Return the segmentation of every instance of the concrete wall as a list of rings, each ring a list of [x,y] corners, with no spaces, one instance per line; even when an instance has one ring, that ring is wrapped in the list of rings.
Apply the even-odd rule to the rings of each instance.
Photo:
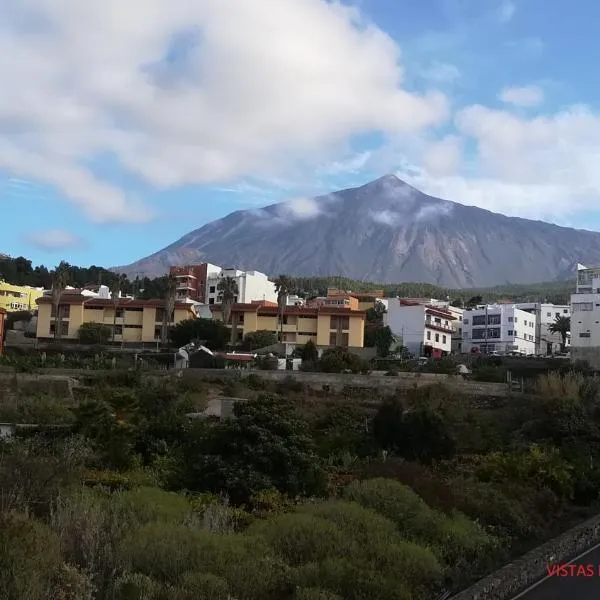
[[[570,357],[572,362],[579,360],[587,361],[593,369],[600,370],[600,347],[584,347],[570,346]]]
[[[581,524],[528,553],[519,559],[481,580],[469,588],[455,596],[450,600],[507,600],[541,579],[547,574],[546,569],[546,564],[565,562],[593,547],[600,542],[600,514]]]

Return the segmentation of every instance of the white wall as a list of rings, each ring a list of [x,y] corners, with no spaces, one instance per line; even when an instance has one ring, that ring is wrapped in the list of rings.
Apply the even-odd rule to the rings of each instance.
[[[277,302],[277,295],[273,282],[269,281],[265,274],[255,271],[245,272],[233,269],[229,269],[210,274],[207,278],[207,285],[206,300],[208,304],[220,304],[218,286],[219,281],[225,277],[231,277],[236,280],[239,292],[236,302],[247,303],[258,300],[265,300],[273,302]]]
[[[471,352],[473,348],[478,348],[484,353],[487,345],[487,351],[508,352],[514,351],[529,355],[536,353],[536,315],[519,309],[514,305],[488,305],[486,314],[486,307],[480,307],[476,309],[466,309],[463,314],[463,342],[462,349],[463,353]],[[485,319],[487,313],[488,328],[487,341],[485,335]],[[492,337],[492,331],[499,330],[499,337]],[[499,316],[499,324],[489,322],[497,319]],[[474,319],[482,323],[472,324]],[[476,331],[475,336],[472,330]]]
[[[560,352],[562,341],[561,335],[557,333],[550,333],[549,328],[555,321],[557,316],[571,317],[571,312],[570,305],[555,305],[551,303],[518,303],[514,306],[526,311],[536,314],[536,354],[547,354]],[[569,344],[569,338],[567,338],[567,347]]]
[[[590,294],[573,294],[571,297],[571,346],[574,348],[579,348],[600,347],[600,294],[588,293]]]

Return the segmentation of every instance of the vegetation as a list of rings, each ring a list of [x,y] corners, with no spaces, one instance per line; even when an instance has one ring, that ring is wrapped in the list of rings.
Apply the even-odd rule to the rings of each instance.
[[[181,321],[169,330],[169,337],[172,344],[178,347],[182,347],[193,342],[201,344],[212,350],[224,350],[229,341],[230,337],[230,332],[226,325],[221,321],[211,319],[195,318]]]
[[[223,322],[226,324],[230,323],[232,307],[239,292],[238,286],[236,280],[230,276],[222,278],[217,285],[217,290],[221,295],[221,309]]]
[[[220,599],[430,599],[445,591],[454,592],[523,551],[598,510],[600,434],[600,383],[583,370],[556,369],[537,374],[527,397],[509,398],[492,406],[436,385],[378,396],[374,391],[311,392],[293,378],[276,384],[255,375],[246,381],[199,383],[185,377],[151,377],[127,371],[82,379],[86,386],[75,399],[55,388],[42,392],[21,382],[17,404],[11,380],[0,382],[0,414],[41,424],[63,423],[63,429],[41,427],[0,443],[0,597],[14,600]],[[190,419],[219,394],[248,399],[235,404],[233,420]],[[308,343],[302,350],[308,360],[358,370],[364,366],[338,348],[318,358]]]
[[[294,291],[296,285],[293,279],[286,275],[280,275],[274,280],[275,288],[277,295],[277,300],[279,316],[279,323],[280,327],[279,336],[279,342],[283,342],[283,315],[287,301],[287,296]]]
[[[561,352],[565,352],[567,337],[570,332],[571,328],[571,321],[570,317],[565,316],[557,315],[554,322],[549,325],[548,329],[550,333],[559,334],[561,337]]]
[[[268,330],[259,330],[254,332],[250,332],[245,335],[242,342],[242,349],[250,351],[270,346],[277,343],[277,338],[276,334]]]
[[[106,345],[112,338],[114,341],[114,327],[111,332],[111,328],[105,324],[92,322],[88,322],[81,325],[78,330],[78,338],[81,343],[91,345],[97,344],[98,345]]]

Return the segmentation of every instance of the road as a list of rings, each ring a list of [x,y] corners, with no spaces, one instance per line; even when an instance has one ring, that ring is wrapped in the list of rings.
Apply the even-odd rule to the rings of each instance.
[[[577,565],[594,565],[595,577],[559,577],[555,576],[549,577],[536,586],[513,598],[513,600],[596,600],[600,598],[600,547],[578,558],[572,562]]]

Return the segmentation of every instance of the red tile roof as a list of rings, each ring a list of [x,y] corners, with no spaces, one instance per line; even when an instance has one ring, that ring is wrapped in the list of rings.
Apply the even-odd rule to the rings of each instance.
[[[103,308],[107,307],[112,308],[115,306],[112,299],[98,298],[77,294],[68,294],[61,295],[60,304],[85,304],[87,308]],[[155,307],[160,308],[164,307],[165,301],[162,299],[147,299],[149,300],[121,298],[118,303],[117,308],[134,308]],[[51,296],[43,296],[36,300],[37,304],[51,304],[52,300]],[[185,303],[175,302],[175,309],[187,308],[191,309],[193,305],[189,303]]]
[[[316,317],[320,314],[331,315],[340,315],[365,316],[366,311],[360,310],[353,310],[347,307],[333,306],[305,307],[297,306],[285,306],[284,315],[308,316]],[[256,312],[260,316],[275,316],[279,314],[277,305],[240,304],[232,305],[232,313],[237,312]],[[221,305],[210,305],[211,312],[221,312]]]

